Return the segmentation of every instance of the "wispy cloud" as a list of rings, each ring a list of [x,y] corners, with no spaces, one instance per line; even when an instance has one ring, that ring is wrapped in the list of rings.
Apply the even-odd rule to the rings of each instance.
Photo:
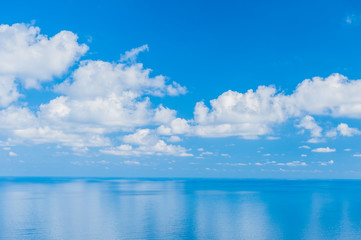
[[[335,152],[337,150],[334,148],[324,147],[326,148],[320,148],[312,149],[312,152],[325,153]]]

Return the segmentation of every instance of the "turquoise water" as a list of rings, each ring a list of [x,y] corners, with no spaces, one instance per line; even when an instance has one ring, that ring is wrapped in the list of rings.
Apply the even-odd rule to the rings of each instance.
[[[2,178],[0,182],[0,239],[14,240],[19,239],[102,239],[106,240],[115,239],[264,239],[361,239],[361,181],[309,181],[244,180],[150,179],[92,179],[44,178]]]

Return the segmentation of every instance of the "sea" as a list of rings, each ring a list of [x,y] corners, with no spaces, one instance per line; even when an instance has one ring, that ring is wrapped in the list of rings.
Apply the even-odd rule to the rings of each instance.
[[[226,179],[133,179],[97,178],[13,178],[0,178],[0,239],[12,240],[23,239],[50,240],[54,239],[77,240],[148,239],[221,239],[230,240],[243,239],[247,240],[318,239],[327,240],[336,239],[345,240],[350,239],[361,240],[361,181],[357,180],[248,180]]]

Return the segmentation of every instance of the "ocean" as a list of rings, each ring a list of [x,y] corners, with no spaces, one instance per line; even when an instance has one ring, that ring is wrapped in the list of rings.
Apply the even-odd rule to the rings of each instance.
[[[353,180],[241,180],[219,179],[118,179],[86,178],[0,178],[0,239],[12,240],[23,239],[49,240],[64,239],[88,240],[95,239],[107,240],[116,239],[219,239],[232,240],[236,239],[265,240],[298,239],[320,239],[324,240],[339,239],[361,239],[361,181]]]

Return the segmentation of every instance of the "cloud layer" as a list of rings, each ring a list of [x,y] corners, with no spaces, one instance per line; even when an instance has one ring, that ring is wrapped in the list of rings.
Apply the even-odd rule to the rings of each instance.
[[[167,108],[164,103],[156,106],[152,103],[152,99],[186,94],[186,88],[162,75],[153,75],[151,70],[136,62],[136,58],[139,53],[149,49],[147,44],[124,53],[118,62],[108,62],[100,60],[79,60],[88,51],[88,46],[78,43],[77,35],[68,31],[62,31],[51,37],[41,34],[39,27],[23,24],[13,25],[0,25],[0,133],[3,145],[54,143],[60,146],[69,147],[78,152],[87,152],[91,147],[102,153],[124,156],[164,155],[177,156],[192,156],[191,150],[173,143],[180,142],[185,136],[202,137],[220,137],[237,136],[247,139],[255,139],[265,135],[269,139],[279,139],[272,136],[275,127],[290,120],[295,121],[295,127],[310,135],[310,143],[324,141],[326,137],[333,138],[338,136],[349,137],[361,134],[357,128],[353,128],[344,123],[324,129],[316,119],[320,116],[351,118],[361,118],[361,80],[350,80],[338,73],[325,78],[316,77],[302,81],[289,96],[273,86],[261,86],[243,93],[232,90],[225,92],[208,103],[201,101],[196,103],[193,111],[194,115],[190,120],[177,116],[177,110]],[[60,84],[51,83],[54,98],[32,108],[28,107],[26,92],[31,88],[37,89],[39,96],[43,93],[42,86],[43,82],[51,82],[56,78],[61,78]],[[336,150],[328,147],[312,149],[313,152],[332,152]],[[291,164],[303,166],[302,162],[297,162]],[[73,71],[66,75],[72,66]]]

